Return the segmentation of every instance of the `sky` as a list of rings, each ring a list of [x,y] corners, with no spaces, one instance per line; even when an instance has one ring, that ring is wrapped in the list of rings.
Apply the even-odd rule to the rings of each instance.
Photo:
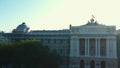
[[[120,0],[0,0],[0,31],[9,32],[10,32],[17,27],[17,26],[23,22],[25,22],[30,28],[30,30],[55,30],[64,29],[68,29],[70,24],[73,26],[78,26],[86,24],[88,20],[89,20],[93,17],[91,16],[94,15],[96,21],[97,20],[99,24],[111,25],[109,26],[113,25],[116,26],[117,29],[120,29]]]

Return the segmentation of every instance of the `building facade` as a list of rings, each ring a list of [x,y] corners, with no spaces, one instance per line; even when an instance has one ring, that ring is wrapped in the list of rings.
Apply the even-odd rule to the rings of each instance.
[[[118,68],[118,66],[117,59],[118,61],[117,54],[117,48],[116,27],[114,26],[108,26],[100,24],[98,24],[96,20],[95,22],[93,18],[86,24],[81,26],[74,26],[70,25],[69,28],[70,29],[56,30],[33,30],[29,31],[28,32],[29,28],[25,23],[23,23],[17,26],[18,27],[11,32],[13,33],[3,33],[3,36],[8,38],[15,42],[16,41],[26,39],[33,39],[40,40],[44,43],[43,44],[47,46],[52,50],[58,53],[62,56],[63,60],[62,64],[61,64],[60,68]]]
[[[107,26],[99,24],[95,21],[93,20],[95,19],[91,19],[90,22],[89,21],[86,25],[80,26],[71,26],[71,33],[72,35],[70,37],[70,68],[117,68],[118,64],[117,66],[117,57],[116,40],[116,30],[115,26]]]

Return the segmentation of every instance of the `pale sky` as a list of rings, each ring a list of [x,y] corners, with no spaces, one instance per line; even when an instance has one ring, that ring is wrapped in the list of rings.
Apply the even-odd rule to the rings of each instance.
[[[26,23],[30,28],[32,30],[44,30],[42,29],[49,30],[67,29],[69,28],[69,24],[71,24],[74,26],[78,26],[86,24],[89,19],[91,19],[92,13],[95,17],[95,21],[96,20],[99,22],[97,23],[108,25],[115,25],[117,29],[120,29],[120,0],[0,0],[0,30],[7,32],[11,32],[13,28],[14,29],[20,24],[23,22],[27,22]]]

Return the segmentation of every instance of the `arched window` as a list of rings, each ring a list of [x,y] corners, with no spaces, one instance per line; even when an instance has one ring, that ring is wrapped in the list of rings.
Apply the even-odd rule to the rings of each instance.
[[[84,64],[84,60],[80,60],[80,68],[85,68]]]
[[[90,68],[95,68],[95,61],[93,59],[90,63]]]
[[[101,61],[101,68],[105,68],[105,61]]]

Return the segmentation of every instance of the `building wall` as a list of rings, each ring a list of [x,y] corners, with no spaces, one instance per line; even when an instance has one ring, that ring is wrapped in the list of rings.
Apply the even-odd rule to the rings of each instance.
[[[62,34],[56,35],[51,35],[50,36],[49,31],[47,35],[46,34],[42,34],[42,36],[39,32],[39,34],[28,34],[30,33],[26,34],[12,34],[6,35],[6,36],[15,41],[17,41],[25,39],[34,40],[32,39],[37,40],[41,40],[43,44],[43,45],[47,46],[52,50],[50,51],[57,52],[59,55],[60,53],[60,55],[63,59],[62,58],[62,63],[60,67],[65,68],[67,67],[68,68],[69,62],[69,49],[70,45],[69,47],[70,43],[70,39],[68,38],[70,38],[69,34],[67,35],[60,35]]]
[[[71,40],[70,43],[70,62],[69,67],[72,68],[117,68],[118,64],[117,63],[117,58],[118,60],[117,56],[116,41],[116,36],[115,31],[116,31],[114,26],[97,25],[86,25],[82,26],[71,26],[71,33],[72,35],[70,39]]]

